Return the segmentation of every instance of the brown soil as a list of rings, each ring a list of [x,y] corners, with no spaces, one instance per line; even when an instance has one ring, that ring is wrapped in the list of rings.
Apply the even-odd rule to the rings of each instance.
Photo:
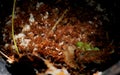
[[[48,4],[45,2],[39,2],[35,1],[31,2],[24,2],[24,4],[18,5],[16,7],[14,23],[15,37],[20,54],[19,53],[19,57],[16,52],[12,37],[11,36],[11,15],[7,17],[5,26],[2,31],[3,35],[3,40],[5,44],[2,46],[3,50],[2,51],[9,57],[15,60],[15,62],[25,62],[29,61],[29,63],[32,63],[33,68],[35,68],[38,72],[35,74],[41,75],[45,73],[46,73],[47,69],[49,69],[48,64],[53,63],[51,64],[60,69],[65,68],[65,69],[70,75],[87,74],[87,75],[91,74],[96,71],[94,66],[91,66],[90,70],[87,69],[91,63],[100,65],[110,60],[110,56],[114,51],[113,52],[114,47],[109,38],[107,35],[107,32],[104,31],[102,27],[101,15],[97,11],[85,8],[80,7],[74,8],[68,4],[64,3],[62,3],[58,0],[53,4]],[[91,44],[94,48],[95,47],[101,49],[96,51],[94,50],[83,50],[76,46],[77,42],[80,42]],[[69,74],[64,74],[60,74],[57,75],[67,75]],[[27,60],[23,59],[25,57]]]

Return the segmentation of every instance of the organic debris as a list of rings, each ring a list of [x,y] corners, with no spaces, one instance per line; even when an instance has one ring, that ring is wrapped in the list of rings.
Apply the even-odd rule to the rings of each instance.
[[[14,44],[14,40],[12,39],[11,32],[13,31],[11,28],[12,21],[11,20],[11,15],[7,17],[7,21],[5,25],[6,26],[2,28],[3,39],[4,45],[2,45],[3,50],[1,51],[7,55],[7,57],[13,57],[15,61],[12,63],[22,63],[27,64],[24,62],[29,62],[36,74],[41,75],[47,74],[58,75],[67,75],[90,74],[92,69],[88,71],[86,70],[85,72],[85,69],[89,66],[85,65],[91,63],[99,64],[103,63],[109,60],[109,56],[111,51],[114,47],[111,45],[109,45],[109,41],[106,36],[106,32],[104,31],[102,27],[101,14],[96,14],[98,13],[92,10],[87,11],[81,7],[74,8],[65,2],[65,9],[62,4],[58,5],[51,5],[44,2],[31,1],[27,2],[25,0],[22,5],[17,5],[14,17],[14,39],[16,40],[16,44],[19,50],[19,56],[16,57],[16,48]],[[40,66],[40,63],[46,65],[46,67],[44,68]],[[85,17],[81,18],[79,18],[83,16]],[[59,0],[57,3],[59,4]],[[19,4],[19,0],[18,3]]]

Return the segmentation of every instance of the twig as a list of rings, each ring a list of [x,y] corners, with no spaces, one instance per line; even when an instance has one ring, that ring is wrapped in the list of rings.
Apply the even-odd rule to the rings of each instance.
[[[66,14],[68,10],[67,8],[63,13],[61,17],[57,20],[49,33],[49,34],[54,31],[56,27],[59,23],[64,17],[65,13]]]
[[[13,6],[12,17],[12,36],[15,48],[18,54],[19,54],[19,51],[17,46],[16,41],[14,37],[14,18],[15,14],[14,16],[15,8],[16,0],[14,0]]]
[[[1,51],[0,50],[0,54],[6,58],[7,58],[7,60],[11,61],[8,63],[12,63],[14,60],[9,57]]]

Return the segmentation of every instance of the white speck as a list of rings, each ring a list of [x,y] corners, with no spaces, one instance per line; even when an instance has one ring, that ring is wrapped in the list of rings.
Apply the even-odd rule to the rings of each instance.
[[[16,49],[15,46],[15,45],[10,46],[13,48],[11,49]]]
[[[64,73],[64,75],[70,75],[66,68],[62,68],[62,70]]]
[[[29,23],[30,21],[30,23],[35,21],[34,17],[32,13],[30,13]]]
[[[40,36],[38,35],[37,35],[33,38],[35,39]]]
[[[45,74],[58,75],[60,75],[62,72],[62,75],[70,75],[66,69],[65,68],[59,69],[58,69],[54,67],[53,67],[49,69]]]
[[[25,34],[21,33],[17,34],[19,35],[15,35],[15,39],[17,40],[18,38],[20,41],[20,45],[26,47],[27,47],[29,43],[31,40],[29,39],[23,39],[25,38]],[[14,48],[13,47],[13,49],[14,49]]]
[[[25,36],[25,34],[23,33],[19,33],[19,34],[14,36],[14,37],[16,40],[20,38],[24,38]]]
[[[5,44],[5,48],[7,48],[9,45],[10,44]]]
[[[98,72],[98,75],[102,75],[102,72]]]
[[[53,9],[53,12],[57,14],[59,13],[59,9],[58,8],[54,8],[56,9]]]
[[[90,23],[88,24],[93,24],[93,22],[91,21],[87,21]]]
[[[7,63],[8,62],[11,64],[13,64],[14,60],[15,59],[7,59]],[[12,75],[10,74],[6,74],[8,73],[4,74],[1,75]],[[2,72],[4,72],[3,70]]]
[[[27,47],[29,43],[31,40],[29,39],[24,39],[22,38],[20,42],[21,42],[20,45],[26,47]]]
[[[27,33],[30,35],[34,35],[34,33],[32,32]]]
[[[38,49],[39,48],[34,48],[33,51],[37,51]]]
[[[59,43],[59,46],[63,45],[65,43],[63,41]]]
[[[41,2],[39,2],[41,3],[37,2],[36,9],[37,11],[39,7],[45,3]]]
[[[89,4],[87,5],[94,6],[96,4],[94,0],[87,0],[85,1]]]
[[[35,43],[33,41],[32,46],[35,46]]]
[[[27,31],[31,30],[30,29],[30,25],[27,24],[23,27],[22,32]]]
[[[52,35],[55,37],[56,37],[56,34]]]
[[[50,13],[46,12],[44,17],[42,18],[47,19],[49,14]]]
[[[54,48],[58,51],[61,51],[57,48]]]
[[[46,45],[45,49],[49,49],[51,47],[47,46]]]
[[[99,3],[96,7],[96,10],[101,12],[105,10],[101,8],[100,4]]]
[[[62,55],[62,52],[61,52],[57,55]]]
[[[6,22],[6,26],[7,25],[11,24],[11,20],[10,20]]]
[[[91,32],[91,34],[94,34],[94,32]]]
[[[102,75],[102,72],[99,72],[99,71],[93,74],[94,75]]]
[[[41,36],[45,36],[44,32],[43,34],[42,32]]]
[[[3,35],[3,40],[5,40],[6,36],[5,32]]]

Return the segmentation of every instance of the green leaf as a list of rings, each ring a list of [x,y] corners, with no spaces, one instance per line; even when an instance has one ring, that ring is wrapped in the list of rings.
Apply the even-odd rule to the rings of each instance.
[[[95,47],[94,46],[94,50],[101,50],[99,48]]]
[[[77,41],[76,46],[81,48],[82,46],[83,48],[84,44],[83,42],[78,42]]]
[[[91,51],[91,50],[95,50],[96,51],[100,49],[96,47],[94,47],[89,43],[87,43],[81,42],[80,41],[76,43],[76,46],[82,50]]]

